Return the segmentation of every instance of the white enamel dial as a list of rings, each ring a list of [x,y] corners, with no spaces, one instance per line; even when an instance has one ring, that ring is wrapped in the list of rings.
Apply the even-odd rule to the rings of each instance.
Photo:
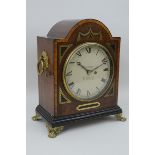
[[[79,100],[91,100],[95,99],[101,95],[102,95],[105,90],[111,79],[111,65],[110,60],[111,58],[109,54],[107,55],[108,50],[104,47],[98,44],[94,43],[86,43],[79,46],[71,53],[66,62],[65,65],[63,72],[64,83],[67,90],[70,95],[75,98]]]

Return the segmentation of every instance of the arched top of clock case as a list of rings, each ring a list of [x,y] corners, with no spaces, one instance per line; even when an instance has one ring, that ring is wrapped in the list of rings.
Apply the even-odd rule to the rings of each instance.
[[[55,39],[62,39],[66,38],[68,39],[73,35],[71,34],[75,33],[79,34],[79,31],[82,35],[83,31],[85,32],[88,31],[88,33],[90,33],[95,34],[100,33],[102,37],[103,35],[105,38],[106,39],[110,39],[112,36],[108,28],[101,22],[97,20],[93,19],[84,19],[82,20],[77,19],[73,20],[63,20],[55,24],[48,33],[47,36],[48,38]]]

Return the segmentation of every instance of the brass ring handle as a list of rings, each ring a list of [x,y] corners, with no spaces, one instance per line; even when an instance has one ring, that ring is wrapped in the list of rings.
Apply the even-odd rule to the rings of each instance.
[[[41,75],[43,73],[44,69],[44,64],[43,60],[40,59],[38,63],[37,62],[37,67],[38,75]]]
[[[48,56],[46,52],[44,50],[41,55],[37,64],[37,67],[38,75],[43,75],[41,74],[45,71],[47,71],[48,67]]]

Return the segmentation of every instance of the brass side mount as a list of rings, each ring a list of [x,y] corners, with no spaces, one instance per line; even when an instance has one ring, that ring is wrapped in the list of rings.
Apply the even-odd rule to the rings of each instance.
[[[46,51],[43,51],[41,55],[37,64],[37,67],[38,75],[42,75],[43,72],[48,71],[49,65],[49,61],[48,63],[49,59]]]

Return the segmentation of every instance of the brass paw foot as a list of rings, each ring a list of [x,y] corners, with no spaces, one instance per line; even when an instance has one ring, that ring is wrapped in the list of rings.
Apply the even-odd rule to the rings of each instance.
[[[36,115],[32,117],[33,122],[34,121],[38,121],[41,120],[41,116],[38,114],[36,114]]]
[[[48,137],[51,138],[55,138],[64,128],[64,126],[56,127],[53,128],[51,125],[47,124],[46,125],[46,126],[48,130]]]
[[[118,114],[115,115],[116,119],[123,122],[127,120],[126,119],[122,114],[122,113]]]

